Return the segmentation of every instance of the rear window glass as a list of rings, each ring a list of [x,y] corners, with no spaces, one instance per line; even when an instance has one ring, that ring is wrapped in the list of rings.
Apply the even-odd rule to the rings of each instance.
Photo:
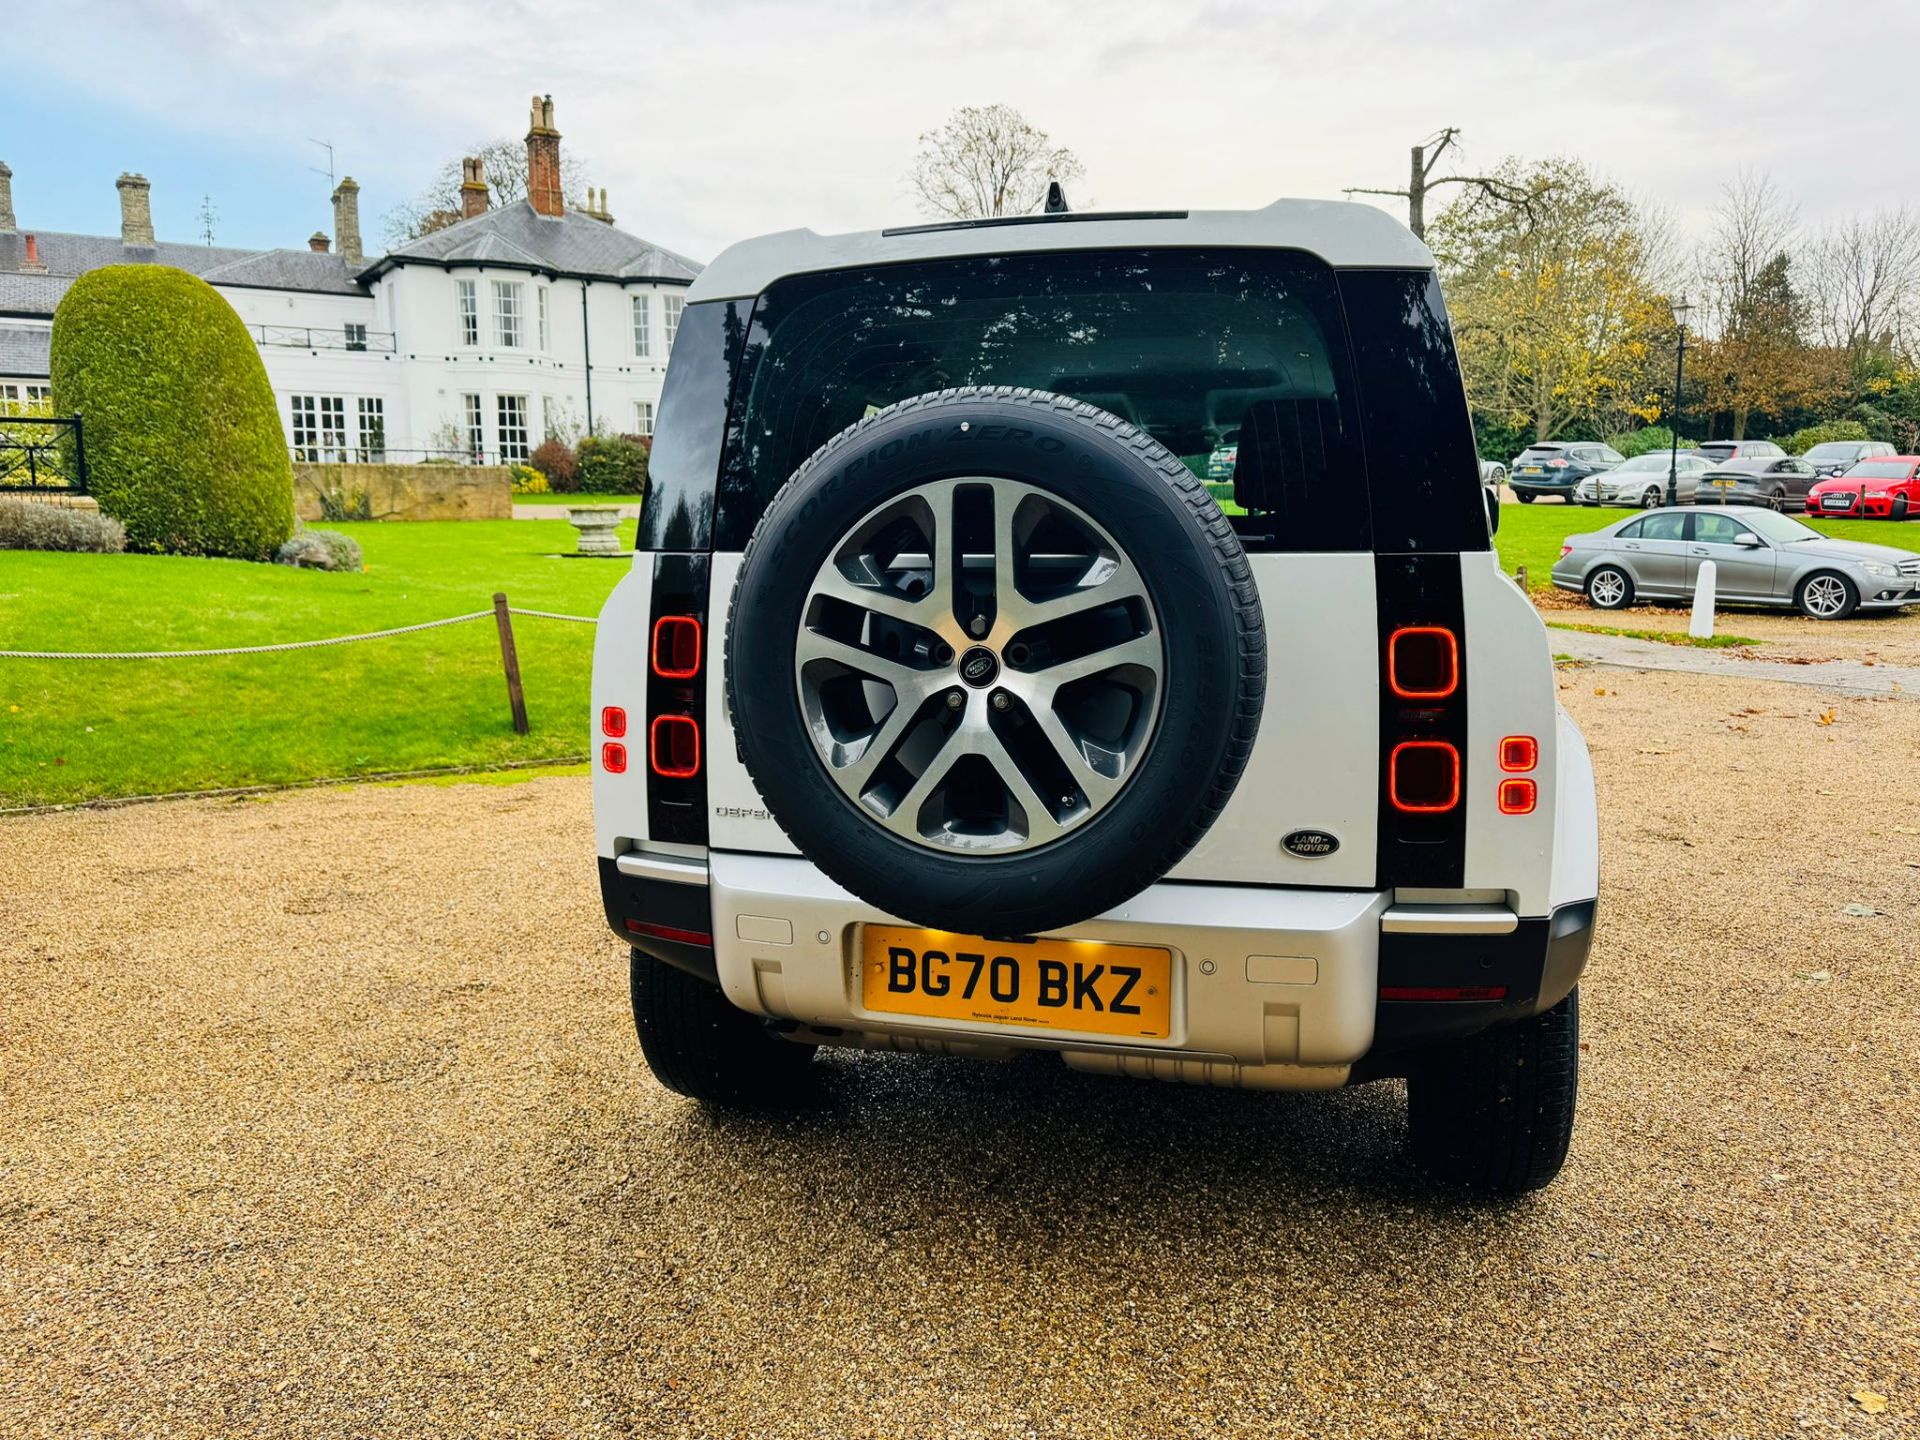
[[[1852,478],[1903,478],[1911,473],[1912,467],[1906,464],[1880,461],[1869,461],[1856,464],[1846,473]]]
[[[1084,399],[1151,433],[1202,479],[1220,446],[1238,444],[1230,480],[1213,463],[1214,490],[1250,548],[1361,550],[1372,546],[1380,476],[1387,473],[1409,496],[1389,528],[1425,531],[1417,548],[1485,548],[1477,468],[1451,340],[1430,274],[1376,271],[1353,287],[1313,257],[1273,250],[1161,250],[972,257],[794,277],[771,286],[754,309],[722,460],[714,541],[720,549],[742,549],[773,494],[822,443],[871,412],[919,394],[964,385],[1022,385]],[[1423,501],[1441,493],[1458,499],[1437,505]]]

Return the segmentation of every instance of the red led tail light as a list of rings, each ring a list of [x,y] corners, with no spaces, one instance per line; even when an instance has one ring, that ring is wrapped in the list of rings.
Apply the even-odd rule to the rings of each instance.
[[[702,646],[700,622],[695,617],[667,615],[658,618],[653,628],[651,646],[651,663],[655,674],[666,679],[691,679],[698,673],[701,664]]]
[[[1388,640],[1388,682],[1392,693],[1400,699],[1437,700],[1453,695],[1459,684],[1458,642],[1451,630],[1435,626],[1406,626],[1393,631]]]
[[[1502,779],[1498,788],[1498,807],[1501,813],[1511,815],[1522,815],[1532,813],[1537,806],[1537,785],[1533,779],[1518,778]]]
[[[601,727],[603,735],[615,739],[623,738],[627,732],[627,714],[625,708],[618,706],[606,706],[601,710]]]
[[[1396,745],[1389,756],[1389,796],[1395,808],[1406,813],[1429,814],[1449,812],[1458,804],[1460,793],[1460,755],[1453,743],[1436,740],[1411,740]]]
[[[1523,773],[1532,771],[1538,765],[1539,747],[1537,739],[1529,736],[1507,736],[1500,741],[1499,760],[1501,770],[1512,773]]]
[[[626,772],[628,762],[628,755],[626,745],[616,742],[603,743],[601,754],[602,768],[609,773],[618,774]]]
[[[700,768],[700,735],[698,723],[688,715],[668,714],[655,717],[649,728],[649,758],[653,773],[666,778],[689,778],[697,774]]]

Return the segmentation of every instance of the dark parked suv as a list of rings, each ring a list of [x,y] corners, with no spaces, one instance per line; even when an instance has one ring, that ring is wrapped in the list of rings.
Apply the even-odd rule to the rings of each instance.
[[[1521,503],[1530,503],[1538,496],[1555,495],[1572,504],[1575,490],[1581,481],[1604,472],[1622,463],[1625,457],[1610,447],[1597,442],[1541,442],[1528,447],[1512,462],[1508,483]]]

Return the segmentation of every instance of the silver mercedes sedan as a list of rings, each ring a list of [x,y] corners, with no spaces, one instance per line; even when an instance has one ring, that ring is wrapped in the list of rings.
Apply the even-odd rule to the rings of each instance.
[[[1920,554],[1892,547],[1831,538],[1794,519],[1756,506],[1663,508],[1622,520],[1595,532],[1568,536],[1551,574],[1555,587],[1584,593],[1598,609],[1624,609],[1638,599],[1686,599],[1692,596],[1702,560],[1716,562],[1716,598],[1731,603],[1795,607],[1814,619],[1843,619],[1859,610],[1883,610],[1920,602]]]
[[[1668,451],[1657,451],[1633,457],[1610,470],[1583,479],[1575,486],[1574,501],[1591,506],[1605,505],[1636,506],[1649,509],[1660,505],[1666,497],[1670,466],[1673,470],[1677,500],[1685,503],[1696,499],[1700,477],[1713,468],[1711,462],[1697,456],[1682,453],[1673,458]]]

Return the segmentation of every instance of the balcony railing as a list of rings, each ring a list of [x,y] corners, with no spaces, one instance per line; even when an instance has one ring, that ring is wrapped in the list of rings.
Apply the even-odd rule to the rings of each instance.
[[[258,345],[300,349],[391,354],[396,353],[396,336],[391,332],[370,331],[358,326],[327,328],[255,324],[247,327]]]

